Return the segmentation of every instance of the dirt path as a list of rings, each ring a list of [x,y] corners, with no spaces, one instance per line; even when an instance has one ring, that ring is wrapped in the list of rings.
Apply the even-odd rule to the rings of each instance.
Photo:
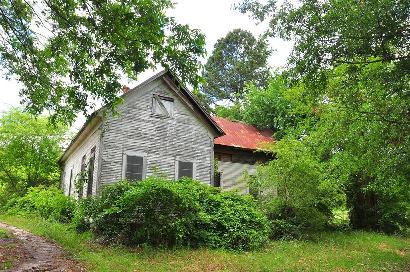
[[[29,272],[54,271],[76,272],[85,271],[79,264],[71,260],[67,259],[66,255],[60,247],[51,242],[50,242],[43,238],[35,236],[28,232],[20,229],[0,222],[0,227],[9,231],[14,237],[12,238],[0,239],[0,257],[8,257],[1,255],[13,254],[13,264],[11,268],[4,271],[25,271]]]

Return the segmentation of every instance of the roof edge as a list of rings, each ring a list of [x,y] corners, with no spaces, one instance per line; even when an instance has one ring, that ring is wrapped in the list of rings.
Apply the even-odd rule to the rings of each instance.
[[[208,112],[200,103],[195,97],[192,93],[192,92],[188,90],[186,86],[180,81],[176,75],[169,71],[164,71],[166,72],[165,73],[161,75],[168,75],[173,82],[183,93],[188,99],[196,108],[206,120],[208,120],[211,125],[215,130],[217,133],[218,137],[221,136],[225,135],[225,133],[221,127],[216,123]]]
[[[122,94],[120,97],[124,97],[128,94],[138,89],[163,76],[168,75],[178,89],[182,91],[183,94],[202,116],[210,123],[211,127],[215,130],[217,135],[220,136],[225,135],[225,133],[219,125],[214,121],[210,115],[197,100],[193,95],[181,82],[178,77],[168,70],[162,70],[131,89],[126,93]],[[83,125],[81,129],[77,133],[75,137],[73,138],[64,152],[61,156],[58,161],[59,164],[62,164],[66,156],[75,143],[86,129],[92,122],[96,117],[102,118],[100,113],[106,109],[105,105],[99,109],[92,113]]]

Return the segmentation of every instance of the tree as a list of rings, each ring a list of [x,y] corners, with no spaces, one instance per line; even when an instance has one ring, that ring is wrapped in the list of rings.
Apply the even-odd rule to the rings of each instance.
[[[0,64],[10,75],[14,75],[24,86],[20,93],[23,98],[23,102],[31,113],[40,114],[45,110],[52,112],[52,121],[61,120],[68,123],[74,120],[77,112],[88,113],[92,99],[99,99],[105,104],[113,107],[120,102],[116,92],[121,88],[120,80],[123,75],[135,79],[142,72],[159,64],[173,71],[185,82],[195,85],[199,79],[197,72],[200,65],[198,59],[204,55],[204,36],[197,30],[192,30],[188,26],[176,23],[174,19],[166,16],[166,10],[174,6],[170,0],[95,1],[90,0],[78,1],[44,0],[0,0]]]
[[[224,38],[219,39],[215,45],[213,51],[204,68],[204,83],[202,86],[202,90],[213,102],[226,99],[236,103],[242,100],[245,92],[245,84],[251,82],[260,87],[265,85],[269,77],[268,58],[271,52],[264,37],[257,39],[249,32],[241,29],[235,29],[227,34]]]
[[[325,87],[326,81],[326,70],[341,64],[347,64],[352,66],[369,64],[377,62],[394,63],[401,75],[409,71],[410,67],[410,50],[408,21],[410,17],[410,7],[407,0],[394,1],[390,0],[373,0],[364,2],[351,0],[334,0],[330,1],[302,0],[296,6],[286,1],[279,9],[276,5],[276,1],[269,1],[264,5],[255,0],[244,0],[237,8],[243,12],[249,12],[256,18],[260,20],[268,19],[270,24],[269,35],[295,41],[294,49],[288,63],[293,67],[292,76],[296,79],[303,77],[306,82],[317,87]]]
[[[259,88],[253,85],[248,86],[248,90],[245,96],[241,113],[243,122],[255,125],[259,128],[269,128],[275,131],[275,139],[279,140],[292,130],[297,128],[301,134],[305,128],[301,125],[303,120],[307,126],[316,121],[316,118],[313,105],[311,101],[305,97],[307,91],[302,84],[291,86],[289,85],[285,76],[279,74],[272,77],[265,88]]]
[[[51,185],[58,185],[60,180],[60,169],[57,162],[62,152],[62,143],[67,130],[65,126],[51,126],[47,118],[40,116],[36,118],[27,113],[23,112],[19,109],[14,108],[7,112],[3,113],[0,119],[0,189],[1,199],[7,200],[7,196],[15,194],[20,195],[24,194],[28,188],[40,185],[50,186]]]
[[[394,1],[390,0],[353,1],[337,0],[327,1],[305,0],[293,5],[287,2],[279,9],[272,0],[266,6],[252,0],[245,0],[238,8],[245,12],[249,10],[257,19],[270,19],[270,34],[295,41],[294,50],[289,59],[290,68],[286,75],[296,84],[303,83],[306,89],[305,96],[310,99],[315,108],[319,121],[310,127],[305,127],[303,135],[299,134],[287,135],[309,144],[328,170],[327,177],[341,183],[345,191],[353,227],[360,228],[382,229],[386,231],[396,231],[410,224],[409,217],[410,144],[409,93],[410,50],[409,35],[410,6],[407,0]]]

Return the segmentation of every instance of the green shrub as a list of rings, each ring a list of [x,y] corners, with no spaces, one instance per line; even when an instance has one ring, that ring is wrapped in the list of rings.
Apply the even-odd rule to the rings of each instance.
[[[206,246],[216,248],[239,249],[251,249],[259,247],[267,240],[268,230],[268,222],[262,213],[258,211],[254,202],[251,198],[242,196],[232,193],[226,193],[214,188],[189,179],[174,181],[158,178],[150,178],[144,181],[133,183],[122,182],[103,188],[101,197],[93,200],[87,200],[79,204],[74,221],[78,230],[90,229],[100,240],[111,243],[120,243],[128,245],[135,245],[148,244],[154,246],[189,246],[193,247]],[[92,202],[87,206],[87,201]]]
[[[324,229],[329,219],[327,215],[322,213],[315,207],[296,207],[284,202],[281,198],[274,198],[268,204],[267,202],[263,203],[263,210],[270,222],[271,229],[270,238],[276,240],[300,239],[305,231],[315,231]]]
[[[249,196],[244,196],[231,192],[224,192],[220,193],[210,194],[206,198],[202,198],[200,201],[205,213],[204,225],[201,229],[203,237],[208,245],[215,248],[231,248],[243,250],[253,249],[258,247],[266,241],[269,233],[269,224],[265,216],[257,209],[255,201]]]
[[[301,236],[301,231],[300,227],[296,225],[289,220],[281,219],[272,219],[274,220],[270,220],[271,226],[271,231],[269,237],[270,239],[277,240],[286,240],[299,239]]]
[[[94,197],[86,197],[88,198],[83,198],[78,201],[74,213],[72,221],[72,225],[73,225],[77,232],[81,233],[91,229],[93,225],[94,221],[94,215],[98,213],[100,204],[99,203],[99,199]]]
[[[75,201],[71,198],[63,194],[60,189],[53,187],[46,188],[41,186],[39,187],[34,187],[29,189],[26,195],[22,197],[17,199],[13,199],[7,206],[8,206],[9,211],[35,213],[46,219],[51,219],[66,223],[71,221],[75,208]]]

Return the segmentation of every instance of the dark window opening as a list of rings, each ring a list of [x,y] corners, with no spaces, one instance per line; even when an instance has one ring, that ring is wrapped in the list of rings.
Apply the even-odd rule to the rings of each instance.
[[[215,172],[214,181],[214,187],[221,187],[221,172],[217,172],[216,174]]]
[[[73,168],[71,168],[69,182],[69,187],[68,194],[70,197],[71,193],[72,184],[73,174]]]
[[[182,178],[183,177],[193,178],[193,162],[187,162],[179,161],[178,164],[178,179]]]
[[[86,156],[85,154],[82,158],[81,166],[80,177],[78,178],[83,179],[84,179],[84,176],[86,168]],[[83,192],[84,194],[83,190],[84,190],[83,186],[80,186],[78,194],[79,198],[82,198],[83,196]]]
[[[91,196],[92,195],[93,183],[94,168],[95,160],[95,148],[94,146],[91,150],[91,154],[89,162],[88,173],[88,177],[87,192],[87,196]]]
[[[125,178],[130,181],[142,180],[143,178],[143,157],[126,155],[126,167]]]

